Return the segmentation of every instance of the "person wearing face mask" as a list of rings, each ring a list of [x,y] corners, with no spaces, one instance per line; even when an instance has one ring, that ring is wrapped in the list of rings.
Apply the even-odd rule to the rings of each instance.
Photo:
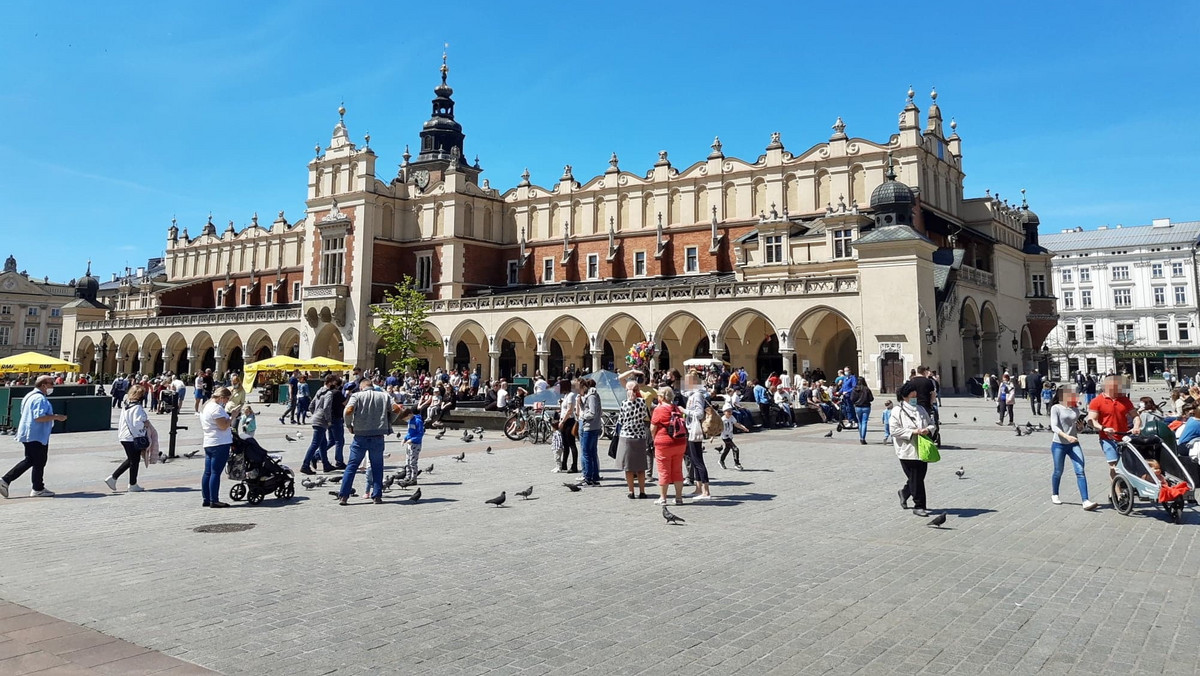
[[[890,418],[892,440],[898,457],[906,477],[906,484],[898,492],[903,510],[908,508],[909,497],[913,500],[913,514],[922,517],[928,516],[926,509],[926,495],[924,481],[929,464],[919,459],[917,448],[917,436],[932,437],[934,430],[934,423],[931,416],[918,402],[918,391],[910,383],[901,387],[898,393],[900,404]]]
[[[24,445],[24,458],[13,467],[0,481],[0,495],[8,499],[10,483],[32,468],[32,488],[31,497],[53,497],[54,493],[46,489],[44,483],[44,471],[48,458],[48,445],[54,422],[67,420],[67,415],[55,414],[48,398],[53,392],[54,380],[52,376],[44,375],[35,380],[35,389],[23,397],[19,422],[15,438]]]

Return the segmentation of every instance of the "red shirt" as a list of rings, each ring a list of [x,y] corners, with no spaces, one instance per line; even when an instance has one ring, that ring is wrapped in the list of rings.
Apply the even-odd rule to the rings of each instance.
[[[1101,428],[1113,428],[1116,433],[1112,434],[1101,431],[1100,435],[1101,439],[1117,441],[1129,430],[1129,417],[1133,414],[1134,406],[1131,400],[1125,394],[1120,394],[1116,397],[1110,397],[1102,393],[1092,400],[1088,410],[1096,412]]]

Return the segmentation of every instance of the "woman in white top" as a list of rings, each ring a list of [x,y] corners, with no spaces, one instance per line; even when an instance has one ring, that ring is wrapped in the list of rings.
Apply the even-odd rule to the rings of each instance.
[[[228,461],[232,442],[232,420],[225,408],[232,394],[228,388],[222,387],[216,389],[212,397],[205,405],[200,417],[203,436],[203,445],[206,459],[202,482],[203,507],[224,508],[230,505],[219,500],[220,490],[220,477]]]
[[[1060,481],[1064,470],[1065,458],[1070,456],[1075,471],[1083,509],[1090,511],[1097,509],[1098,504],[1089,500],[1084,458],[1078,439],[1078,432],[1081,421],[1077,407],[1078,396],[1073,387],[1060,386],[1052,401],[1053,405],[1050,411],[1050,425],[1053,436],[1051,448],[1053,460],[1052,487],[1052,502],[1057,505],[1062,504],[1059,495]]]
[[[573,390],[571,382],[565,379],[558,382],[559,393],[563,393],[560,402],[559,421],[558,426],[562,441],[562,451],[559,463],[553,471],[564,473],[578,473],[577,418],[578,396]],[[568,470],[568,456],[570,460],[570,467]]]
[[[114,473],[104,480],[107,486],[115,493],[117,479],[128,470],[129,474],[129,492],[140,492],[144,490],[137,482],[139,469],[139,465],[142,461],[142,451],[149,443],[148,436],[151,425],[146,411],[141,403],[146,391],[143,385],[138,384],[133,386],[125,397],[124,407],[120,415],[118,425],[118,440],[124,448],[126,458],[118,467]],[[138,443],[146,444],[139,448]],[[134,441],[142,438],[143,442]]]
[[[929,413],[917,403],[917,393],[915,388],[907,384],[899,390],[900,404],[891,417],[892,437],[896,453],[906,476],[906,484],[898,492],[903,509],[908,509],[907,501],[911,497],[913,501],[913,514],[922,517],[928,516],[926,509],[926,497],[924,481],[929,464],[919,459],[917,444],[919,436],[932,436],[934,425]]]

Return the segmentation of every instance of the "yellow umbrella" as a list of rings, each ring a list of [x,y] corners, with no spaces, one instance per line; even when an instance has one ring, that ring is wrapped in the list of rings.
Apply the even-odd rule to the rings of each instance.
[[[0,359],[0,373],[46,373],[67,371],[76,372],[81,369],[77,364],[53,357],[33,352],[27,352]]]
[[[311,370],[321,370],[340,371],[351,370],[354,365],[326,357],[316,357],[309,360],[301,362],[299,368]]]
[[[302,367],[303,363],[298,359],[283,355],[278,355],[273,357],[248,364],[244,368],[244,375],[242,386],[247,394],[251,393],[256,382],[258,372],[281,371],[291,371]]]

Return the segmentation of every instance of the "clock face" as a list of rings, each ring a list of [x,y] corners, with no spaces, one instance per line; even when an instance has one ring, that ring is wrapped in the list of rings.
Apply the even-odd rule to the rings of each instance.
[[[5,280],[3,284],[3,288],[7,290],[12,290],[18,285],[15,279],[10,278]]]
[[[429,172],[426,170],[417,170],[414,174],[414,181],[418,188],[423,190],[428,186],[429,180]]]

